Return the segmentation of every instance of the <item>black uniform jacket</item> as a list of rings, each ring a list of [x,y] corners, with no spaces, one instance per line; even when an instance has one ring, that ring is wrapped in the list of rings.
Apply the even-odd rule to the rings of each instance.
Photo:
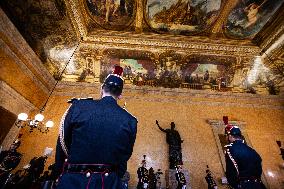
[[[137,131],[137,119],[118,105],[116,100],[112,97],[108,96],[98,100],[87,99],[81,100],[73,100],[64,120],[62,120],[62,128],[60,136],[58,139],[56,151],[56,167],[59,174],[62,169],[66,157],[68,163],[75,164],[108,164],[116,166],[118,168],[116,174],[122,178],[127,168],[127,163],[132,153]]]
[[[254,179],[258,178],[259,179],[261,178],[262,170],[262,166],[261,164],[262,160],[258,153],[253,149],[244,143],[240,140],[238,140],[233,143],[227,146],[225,158],[226,158],[226,176],[230,185],[235,188],[237,187],[239,181],[243,179]]]

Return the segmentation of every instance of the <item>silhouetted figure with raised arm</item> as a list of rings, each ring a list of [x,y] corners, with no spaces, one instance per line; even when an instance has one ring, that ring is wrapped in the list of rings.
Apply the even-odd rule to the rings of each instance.
[[[169,157],[170,169],[175,169],[175,166],[178,165],[182,165],[182,159],[181,144],[183,141],[180,136],[177,130],[175,130],[175,123],[173,122],[171,122],[171,129],[165,129],[161,128],[157,120],[156,119],[156,123],[159,129],[165,133],[166,133],[166,140],[169,145]]]

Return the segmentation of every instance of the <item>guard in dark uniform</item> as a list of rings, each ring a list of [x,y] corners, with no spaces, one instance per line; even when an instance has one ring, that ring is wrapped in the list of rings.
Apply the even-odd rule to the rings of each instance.
[[[175,174],[177,182],[178,182],[177,189],[186,189],[186,179],[184,173],[183,174],[181,165],[177,165],[176,168],[176,174]]]
[[[138,168],[137,172],[138,178],[138,182],[137,189],[147,189],[149,184],[149,173],[146,167],[146,160],[144,160],[146,159],[142,160],[141,167]]]
[[[205,179],[208,185],[208,189],[216,189],[218,188],[216,183],[212,175],[212,172],[210,170],[208,164],[207,166]]]
[[[57,189],[84,189],[88,188],[97,189],[118,189],[122,188],[122,184],[121,179],[125,173],[127,168],[127,162],[132,154],[134,142],[136,138],[137,124],[137,119],[116,103],[121,94],[123,89],[123,80],[121,76],[123,69],[117,65],[112,74],[108,75],[102,86],[101,92],[102,97],[100,100],[86,99],[73,99],[71,102],[72,104],[62,118],[60,133],[57,144],[56,153],[56,172],[59,176]]]
[[[17,149],[20,145],[21,143],[18,138],[17,140],[14,141],[10,147],[10,149],[6,151],[0,152],[0,186],[4,186],[5,185],[11,171],[17,167],[20,162],[20,161],[22,157],[22,153],[21,155],[18,151],[17,153]]]
[[[226,146],[225,156],[226,162],[226,176],[229,184],[232,188],[237,189],[265,189],[265,187],[261,180],[262,168],[262,163],[261,165],[262,160],[258,153],[253,149],[246,144],[244,142],[241,132],[239,128],[234,126],[230,126],[230,128],[226,128],[225,131],[229,140],[230,144]]]

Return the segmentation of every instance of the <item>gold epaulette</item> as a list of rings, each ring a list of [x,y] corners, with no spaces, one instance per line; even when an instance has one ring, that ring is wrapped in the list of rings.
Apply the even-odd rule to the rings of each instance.
[[[73,103],[74,101],[81,100],[93,100],[93,98],[92,97],[88,97],[86,98],[73,98],[68,100],[67,102],[69,103]]]

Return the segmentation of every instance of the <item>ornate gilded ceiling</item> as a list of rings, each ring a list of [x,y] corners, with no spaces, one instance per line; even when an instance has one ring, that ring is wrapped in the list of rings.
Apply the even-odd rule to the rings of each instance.
[[[283,72],[270,66],[258,65],[261,60],[254,57],[260,53],[259,47],[253,44],[251,40],[263,29],[265,25],[283,6],[283,0],[270,1],[266,0],[162,0],[28,0],[24,1],[8,0],[2,0],[1,6],[8,16],[56,79],[60,79],[77,82],[101,82],[112,69],[113,65],[118,64],[124,67],[125,83],[141,86],[201,89],[221,91],[264,93],[271,84],[271,80],[279,76],[283,78]],[[62,78],[58,76],[68,61],[78,43],[80,43]]]

